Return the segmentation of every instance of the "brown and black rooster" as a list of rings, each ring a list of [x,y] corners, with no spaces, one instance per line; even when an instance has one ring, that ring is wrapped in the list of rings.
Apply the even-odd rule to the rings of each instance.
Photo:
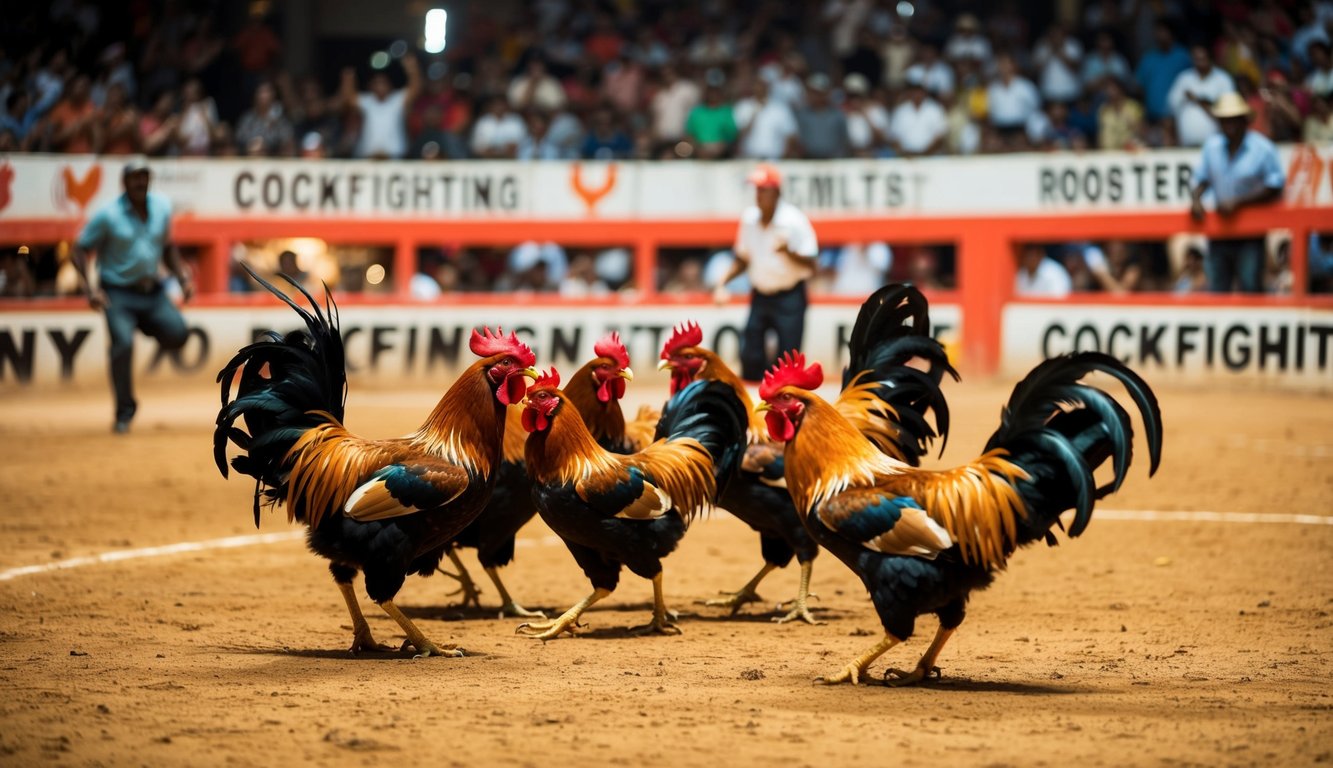
[[[546,618],[541,612],[529,610],[515,602],[500,578],[499,569],[513,560],[516,534],[537,512],[523,455],[528,434],[521,424],[521,408],[508,411],[499,476],[494,492],[484,512],[454,540],[455,547],[475,547],[478,559],[498,591],[502,602],[500,612],[502,616]],[[633,379],[628,353],[617,333],[611,332],[594,344],[594,357],[575,373],[563,391],[578,411],[593,438],[604,448],[615,453],[630,453],[650,443],[658,415],[654,412],[642,413],[634,421],[627,423],[620,405],[627,383]],[[480,608],[480,593],[452,546],[447,553],[458,573],[440,572],[459,581],[463,607],[473,603]]]
[[[785,458],[788,489],[811,534],[863,580],[885,631],[884,639],[821,682],[857,684],[875,658],[912,636],[918,615],[935,613],[941,621],[937,635],[912,671],[890,669],[885,676],[893,685],[915,684],[938,672],[935,664],[942,647],[963,620],[969,594],[990,584],[1017,548],[1040,540],[1055,543],[1051,529],[1065,510],[1076,510],[1068,534],[1077,537],[1090,522],[1094,501],[1120,488],[1130,462],[1133,432],[1128,412],[1110,395],[1080,380],[1095,371],[1119,380],[1139,408],[1145,425],[1152,475],[1159,464],[1162,439],[1161,413],[1147,383],[1117,360],[1097,352],[1068,355],[1043,362],[1017,385],[983,454],[972,463],[947,471],[922,470],[888,456],[842,412],[876,383],[855,370],[836,405],[815,394],[824,379],[818,363],[806,367],[803,356],[790,353],[766,375],[759,392],[770,436],[787,444]],[[1092,473],[1109,459],[1113,467],[1113,480],[1098,488]]]
[[[559,376],[554,371],[533,383],[521,418],[529,434],[525,455],[528,472],[534,483],[534,497],[543,520],[563,539],[577,563],[593,584],[594,592],[554,620],[520,625],[519,632],[545,641],[574,630],[583,611],[615,590],[622,566],[654,583],[654,618],[639,630],[670,634],[680,632],[669,618],[662,587],[662,560],[677,547],[691,518],[710,505],[719,489],[725,487],[740,464],[747,417],[729,388],[719,383],[700,382],[684,389],[668,402],[658,426],[664,437],[630,455],[612,453],[597,444],[567,394],[558,388]]]
[[[309,549],[329,560],[331,572],[347,604],[354,631],[351,651],[388,650],[375,642],[351,585],[358,570],[364,573],[368,596],[398,623],[420,655],[463,655],[460,648],[433,644],[392,601],[408,574],[434,572],[447,544],[477,516],[490,497],[499,465],[506,406],[523,400],[529,377],[535,377],[533,352],[513,335],[472,332],[470,350],[481,358],[462,373],[416,432],[398,439],[368,439],[352,434],[342,425],[346,391],[345,359],[336,306],[329,298],[323,312],[313,298],[288,277],[312,307],[309,312],[252,272],[252,276],[300,315],[307,327],[284,336],[274,333],[242,349],[220,372],[222,403],[214,436],[215,462],[225,478],[228,473],[226,455],[229,440],[242,450],[230,466],[256,480],[254,515],[258,526],[261,505],[286,504],[288,519],[306,524]],[[234,400],[230,392],[239,373]],[[235,426],[244,417],[245,429]]]

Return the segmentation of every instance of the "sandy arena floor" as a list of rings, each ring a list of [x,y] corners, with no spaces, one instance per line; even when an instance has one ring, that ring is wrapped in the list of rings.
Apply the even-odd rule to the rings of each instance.
[[[209,435],[218,402],[215,388],[146,388],[133,435],[109,435],[109,394],[104,391],[9,391],[0,396],[0,532],[0,683],[0,765],[289,765],[569,765],[708,766],[766,763],[788,765],[1305,765],[1333,762],[1333,524],[1333,398],[1175,388],[1160,390],[1167,429],[1163,471],[1150,482],[1142,449],[1126,489],[1106,502],[1083,539],[1021,552],[991,590],[974,596],[969,617],[942,656],[943,680],[917,689],[811,685],[872,643],[881,632],[860,582],[827,553],[814,564],[820,626],[772,625],[764,608],[732,620],[692,602],[743,584],[760,565],[757,536],[726,514],[701,520],[666,564],[667,595],[686,615],[681,637],[627,637],[622,629],[647,617],[651,585],[629,575],[613,598],[589,612],[584,636],[544,644],[514,635],[517,621],[452,610],[445,578],[409,581],[399,601],[434,640],[461,643],[468,658],[413,660],[408,653],[350,658],[348,616],[323,564],[289,534],[276,542],[91,563],[90,556],[251,534],[249,482],[221,480],[211,463]],[[589,590],[566,550],[538,520],[522,532],[521,550],[505,577],[521,603],[561,610]],[[401,435],[424,417],[439,393],[353,387],[348,425],[369,436]],[[956,423],[944,464],[967,460],[994,426],[1008,386],[964,382],[948,389]],[[912,665],[935,629],[927,618],[914,639],[872,667]],[[794,595],[798,573],[793,566],[770,577],[760,591],[771,603]],[[1252,513],[1213,520],[1144,520],[1141,511]],[[366,600],[367,614],[380,640],[400,642],[397,626]],[[78,566],[21,575],[11,569],[59,563]],[[496,595],[467,552],[489,605]],[[276,515],[261,532],[290,531]]]

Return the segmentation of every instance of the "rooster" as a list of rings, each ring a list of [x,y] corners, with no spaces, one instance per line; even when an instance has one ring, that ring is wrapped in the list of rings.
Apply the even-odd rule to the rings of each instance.
[[[541,612],[529,610],[515,602],[501,580],[498,569],[508,564],[514,556],[515,535],[537,512],[523,456],[527,434],[521,423],[521,409],[511,409],[508,414],[502,452],[503,457],[495,490],[486,509],[454,542],[457,547],[476,547],[478,559],[501,596],[501,616],[547,618]],[[564,390],[571,404],[575,406],[592,436],[603,448],[618,453],[630,453],[651,442],[658,414],[648,413],[627,424],[620,406],[627,383],[633,380],[628,353],[618,334],[612,331],[594,344],[594,357],[576,372]],[[459,580],[463,606],[480,603],[479,592],[454,548],[450,547],[447,553],[459,573],[440,572]]]
[[[536,377],[534,354],[513,334],[472,331],[470,351],[482,358],[463,372],[417,431],[403,438],[371,440],[351,434],[342,424],[346,392],[345,361],[336,304],[329,298],[323,310],[293,279],[283,276],[311,304],[309,312],[251,271],[250,275],[302,317],[307,329],[283,336],[270,332],[264,339],[244,348],[219,372],[223,400],[214,435],[215,461],[224,478],[228,475],[226,451],[229,440],[244,451],[231,460],[232,468],[255,479],[254,515],[258,527],[261,503],[286,505],[289,520],[305,523],[309,548],[330,561],[330,570],[347,605],[353,627],[352,652],[389,649],[376,643],[351,587],[357,571],[364,571],[367,593],[400,626],[420,656],[463,654],[459,648],[430,641],[392,601],[409,573],[433,573],[447,543],[477,516],[491,495],[498,468],[506,405],[516,404],[526,395],[526,377]],[[239,372],[236,397],[231,399],[232,384]],[[247,432],[234,425],[244,416]]]
[[[876,377],[877,387],[861,387],[851,409],[860,427],[890,454],[916,464],[935,434],[924,417],[933,408],[941,434],[947,430],[947,408],[936,386],[944,370],[953,373],[940,346],[925,335],[928,324],[926,299],[911,286],[896,286],[894,291],[881,290],[864,305],[875,311],[863,311],[851,337],[851,359]],[[759,533],[764,564],[756,575],[739,590],[704,604],[730,608],[733,615],[746,603],[759,601],[757,586],[772,571],[786,566],[795,556],[801,568],[799,591],[790,612],[773,620],[782,624],[795,619],[818,624],[808,608],[810,578],[818,545],[807,532],[785,486],[783,444],[769,439],[762,418],[755,413],[750,395],[738,376],[713,352],[702,346],[702,329],[693,321],[676,327],[662,349],[659,368],[671,371],[671,392],[676,392],[696,380],[715,380],[729,385],[751,415],[748,446],[739,476],[718,503]],[[929,373],[904,366],[913,356],[929,362]]]
[[[599,446],[559,385],[559,374],[554,371],[538,379],[529,391],[521,419],[529,433],[525,453],[528,472],[535,484],[534,497],[543,520],[562,538],[595,591],[554,620],[520,625],[518,632],[544,641],[574,630],[583,611],[609,595],[617,585],[622,566],[653,582],[654,604],[652,621],[633,631],[679,634],[679,628],[670,620],[663,593],[661,560],[676,548],[692,518],[711,503],[719,488],[724,488],[740,463],[747,419],[739,403],[725,385],[701,382],[685,389],[669,401],[658,426],[666,436],[632,455],[615,454]]]
[[[786,443],[786,477],[793,500],[812,535],[864,580],[886,634],[882,640],[834,674],[818,679],[822,683],[858,682],[870,664],[889,649],[912,636],[917,615],[936,613],[940,623],[937,635],[912,671],[892,669],[884,674],[890,685],[912,685],[939,673],[935,663],[945,643],[962,621],[970,592],[987,587],[1018,547],[1040,540],[1055,541],[1050,529],[1066,509],[1076,510],[1068,535],[1079,536],[1089,523],[1095,500],[1119,489],[1130,463],[1133,432],[1128,412],[1108,394],[1079,380],[1096,371],[1120,380],[1142,414],[1150,457],[1150,477],[1159,465],[1162,436],[1160,408],[1148,384],[1116,359],[1096,352],[1056,357],[1037,366],[1014,390],[984,453],[970,464],[942,472],[918,469],[885,454],[834,406],[814,393],[824,379],[819,363],[807,367],[801,354],[789,353],[763,377],[760,407],[772,438]],[[1110,458],[1113,480],[1098,488],[1092,473]],[[856,395],[851,387],[839,399]]]

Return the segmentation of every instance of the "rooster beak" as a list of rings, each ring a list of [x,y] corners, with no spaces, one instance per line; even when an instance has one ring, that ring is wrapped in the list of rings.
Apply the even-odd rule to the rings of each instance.
[[[539,378],[540,372],[534,367],[529,367],[522,371],[522,375],[535,380]]]
[[[660,360],[657,366],[657,370],[662,371],[671,369],[675,368],[674,367],[669,359]]]
[[[754,407],[755,413],[764,413],[772,410],[772,406],[766,401],[762,401]]]
[[[623,378],[628,382],[632,382],[634,378],[633,371],[627,367],[619,371],[618,375]]]

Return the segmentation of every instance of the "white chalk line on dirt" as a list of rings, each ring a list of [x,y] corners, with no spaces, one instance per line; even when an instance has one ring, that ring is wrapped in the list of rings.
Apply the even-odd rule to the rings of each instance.
[[[300,530],[275,533],[245,535],[135,549],[111,551],[95,555],[71,558],[55,562],[12,568],[0,571],[0,583],[25,576],[83,567],[131,560],[296,541],[304,537],[305,532]],[[1093,515],[1100,520],[1165,522],[1201,522],[1239,524],[1333,525],[1333,516],[1298,514],[1267,514],[1203,511],[1097,510]],[[552,535],[540,538],[516,540],[516,545],[521,547],[558,545],[563,541],[557,536]]]

